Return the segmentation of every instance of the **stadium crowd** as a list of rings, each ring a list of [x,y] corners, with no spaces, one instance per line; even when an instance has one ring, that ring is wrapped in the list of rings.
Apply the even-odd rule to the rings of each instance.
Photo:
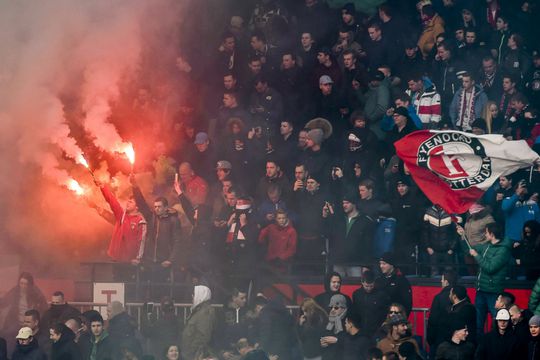
[[[540,221],[538,167],[503,177],[465,214],[447,214],[440,206],[430,203],[396,155],[394,143],[418,129],[454,129],[479,135],[500,134],[510,140],[525,140],[536,152],[540,147],[538,112],[540,105],[540,37],[534,23],[539,10],[535,1],[391,1],[379,5],[371,16],[357,10],[352,2],[333,9],[323,0],[290,1],[257,0],[247,16],[234,15],[203,69],[194,56],[180,55],[176,60],[179,88],[189,90],[190,103],[168,112],[178,87],[141,86],[133,101],[133,138],[138,153],[153,152],[152,160],[138,167],[154,171],[154,186],[150,193],[142,190],[137,175],[129,176],[134,195],[121,204],[110,185],[96,182],[111,210],[94,205],[100,215],[115,226],[107,254],[119,264],[115,277],[130,280],[136,267],[145,281],[165,282],[175,278],[196,278],[192,311],[185,324],[175,314],[171,298],[163,299],[159,311],[150,308],[137,326],[119,302],[109,305],[109,321],[92,311],[81,314],[66,303],[62,292],[54,293],[50,309],[27,273],[1,303],[8,309],[10,331],[3,334],[18,342],[12,359],[67,359],[143,359],[143,353],[166,359],[258,359],[270,355],[285,359],[410,359],[425,357],[440,359],[539,359],[540,286],[537,282],[527,310],[519,309],[512,294],[504,291],[506,278],[539,279]],[[281,302],[258,295],[246,306],[247,285],[251,283],[261,290],[263,274],[328,274],[325,294],[302,302],[300,316],[295,320]],[[427,335],[429,350],[412,334],[408,319],[412,306],[411,287],[405,275],[442,276],[443,289],[433,302]],[[212,307],[212,290],[223,278],[231,296],[221,309]],[[478,276],[474,306],[458,280],[460,276]],[[339,292],[342,276],[361,280],[351,299]],[[145,141],[150,133],[163,139],[150,151]],[[494,318],[493,327],[485,325],[488,313]]]

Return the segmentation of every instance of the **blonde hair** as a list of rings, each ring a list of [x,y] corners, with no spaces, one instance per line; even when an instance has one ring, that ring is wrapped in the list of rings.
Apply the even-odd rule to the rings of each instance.
[[[311,325],[324,324],[328,321],[328,314],[320,305],[316,303],[314,299],[310,298],[305,298],[302,302],[300,306],[301,309],[304,309],[304,315],[306,316],[306,320],[307,324]]]
[[[493,118],[490,110],[489,110],[492,105],[498,106],[497,105],[497,103],[491,100],[489,100],[484,107],[482,111],[482,118],[484,118],[486,122],[487,127],[487,131],[490,135],[492,132]]]

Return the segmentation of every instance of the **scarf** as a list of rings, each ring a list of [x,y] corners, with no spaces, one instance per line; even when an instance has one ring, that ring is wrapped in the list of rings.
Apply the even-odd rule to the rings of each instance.
[[[470,93],[469,99],[467,99],[466,92],[465,88],[460,95],[460,112],[457,121],[457,126],[461,127],[462,130],[470,130],[472,129],[470,125],[475,119],[475,104],[476,88],[474,85]]]
[[[337,334],[343,331],[343,320],[345,317],[347,312],[347,308],[339,315],[329,316],[329,321],[326,328],[327,330],[332,331],[333,329],[333,334]]]

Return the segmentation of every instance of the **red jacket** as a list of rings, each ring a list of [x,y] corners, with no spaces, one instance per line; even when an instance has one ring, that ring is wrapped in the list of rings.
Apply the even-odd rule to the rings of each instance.
[[[206,203],[208,192],[208,185],[206,181],[202,178],[195,175],[190,180],[185,183],[181,183],[181,187],[186,196],[192,204],[193,206],[197,206]]]
[[[268,243],[268,246],[266,256],[266,260],[268,261],[276,259],[287,260],[293,256],[296,252],[297,240],[297,232],[290,223],[288,225],[282,228],[276,224],[271,224],[262,229],[259,235],[258,243]]]
[[[132,214],[127,214],[109,188],[105,186],[100,188],[105,199],[109,204],[114,214],[116,220],[112,236],[107,253],[113,259],[120,262],[129,262],[134,259],[141,259],[143,255],[147,230],[147,224],[145,219],[139,212]]]

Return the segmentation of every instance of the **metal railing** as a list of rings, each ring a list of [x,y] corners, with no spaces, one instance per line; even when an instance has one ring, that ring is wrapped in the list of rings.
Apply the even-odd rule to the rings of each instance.
[[[425,334],[427,327],[428,314],[430,309],[428,308],[414,307],[412,310],[410,315],[412,331],[413,335],[418,335],[422,337],[423,347],[426,348],[426,338]],[[93,309],[101,313],[106,313],[107,303],[81,302],[70,302],[70,305],[82,312]],[[139,327],[141,326],[143,313],[143,306],[146,304],[139,302],[134,302],[132,303],[127,303],[124,305],[128,314],[135,318]],[[174,303],[175,314],[183,319],[184,324],[185,324],[190,313],[192,304],[184,303]],[[300,308],[298,305],[287,305],[286,307],[294,318],[298,316]],[[155,303],[153,313],[158,319],[162,311],[159,311],[161,306],[159,303]],[[421,322],[422,326],[422,333],[417,332],[418,326]],[[213,307],[218,308],[222,308],[223,304],[212,304]]]

